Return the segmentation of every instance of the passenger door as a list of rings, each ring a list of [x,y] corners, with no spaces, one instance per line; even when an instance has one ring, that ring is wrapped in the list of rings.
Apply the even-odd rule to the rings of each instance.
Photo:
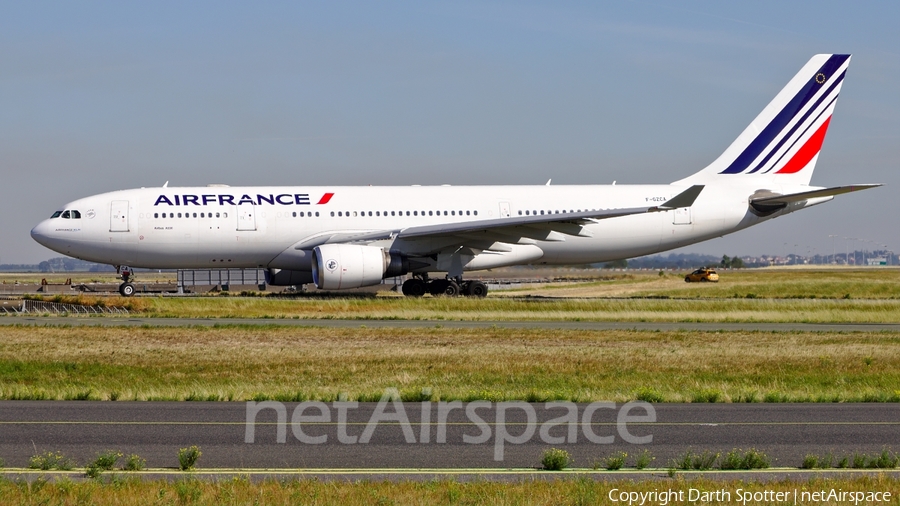
[[[242,204],[242,205],[237,206],[237,231],[253,231],[257,230],[256,223],[256,212],[255,205]]]
[[[110,232],[127,232],[130,230],[129,225],[129,201],[121,200],[113,200],[110,205]]]

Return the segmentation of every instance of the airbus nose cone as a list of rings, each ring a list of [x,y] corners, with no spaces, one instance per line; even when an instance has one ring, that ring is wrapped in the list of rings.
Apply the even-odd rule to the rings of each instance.
[[[31,230],[31,236],[35,241],[44,246],[55,251],[60,251],[60,241],[54,232],[54,227],[50,220],[44,220]]]

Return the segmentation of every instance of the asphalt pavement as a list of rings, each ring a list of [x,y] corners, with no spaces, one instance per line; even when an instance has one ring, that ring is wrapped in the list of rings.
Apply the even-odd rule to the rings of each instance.
[[[139,454],[151,468],[176,468],[178,449],[197,444],[202,450],[199,468],[304,469],[312,470],[481,469],[536,468],[544,451],[552,446],[570,451],[576,466],[589,467],[615,453],[627,452],[630,462],[646,448],[655,459],[650,467],[666,467],[687,451],[723,453],[735,449],[755,448],[767,454],[776,467],[798,467],[807,453],[842,455],[879,452],[885,447],[900,451],[900,404],[677,404],[631,405],[626,409],[620,404],[468,403],[447,404],[433,403],[310,403],[178,402],[0,401],[0,455],[9,467],[26,467],[30,456],[47,451],[60,452],[82,465],[106,449]]]

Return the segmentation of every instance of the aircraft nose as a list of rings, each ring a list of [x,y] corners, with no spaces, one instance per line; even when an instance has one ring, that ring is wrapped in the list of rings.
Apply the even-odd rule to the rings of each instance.
[[[52,228],[49,220],[44,220],[34,227],[31,231],[31,236],[35,241],[44,246],[52,249]]]

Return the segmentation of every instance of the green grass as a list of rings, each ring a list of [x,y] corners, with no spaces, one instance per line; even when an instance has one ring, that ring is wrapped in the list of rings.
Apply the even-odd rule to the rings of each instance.
[[[598,331],[490,328],[485,329],[413,328],[292,328],[225,325],[217,327],[164,328],[12,326],[0,328],[0,399],[236,400],[331,401],[342,395],[349,400],[378,400],[386,388],[397,388],[404,400],[527,400],[537,402],[558,399],[580,401],[645,399],[655,402],[900,402],[900,334],[889,332],[788,332]]]

